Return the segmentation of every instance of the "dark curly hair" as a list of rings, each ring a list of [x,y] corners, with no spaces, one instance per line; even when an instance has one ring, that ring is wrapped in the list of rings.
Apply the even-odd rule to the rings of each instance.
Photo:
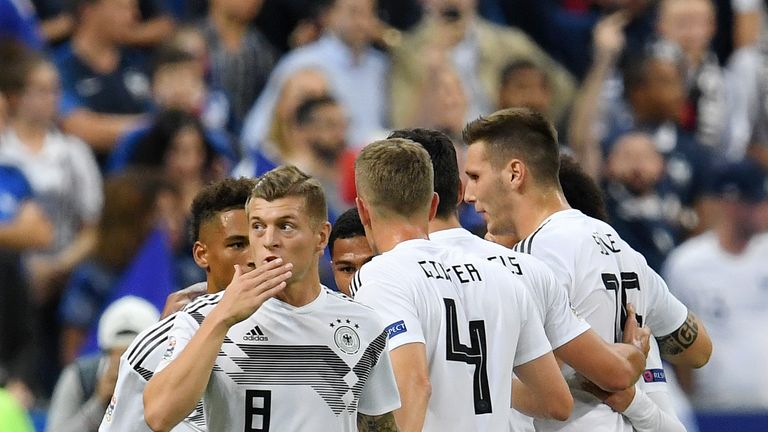
[[[219,213],[235,209],[245,209],[246,202],[251,194],[255,183],[253,179],[242,177],[238,179],[228,178],[211,184],[205,187],[198,193],[194,199],[190,209],[191,215],[190,231],[189,234],[191,244],[199,239],[200,226],[204,223],[212,219]]]

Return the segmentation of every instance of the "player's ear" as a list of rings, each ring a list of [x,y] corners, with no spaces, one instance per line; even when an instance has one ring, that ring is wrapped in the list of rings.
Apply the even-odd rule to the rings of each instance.
[[[331,229],[331,224],[325,220],[318,231],[318,244],[316,250],[322,253],[327,246],[328,245],[329,237]]]
[[[367,206],[362,198],[358,196],[355,199],[357,209],[363,226],[366,227],[370,226],[370,215]]]
[[[506,183],[514,190],[519,189],[527,174],[527,168],[523,162],[519,159],[511,159],[504,168],[502,173],[505,184]]]
[[[460,177],[458,180],[458,187],[457,192],[458,190],[457,196],[456,207],[460,206],[462,203],[464,199],[464,186],[465,186]]]
[[[433,192],[433,196],[431,202],[430,201],[429,217],[429,221],[431,221],[435,218],[437,210],[439,203],[439,195],[435,192]]]
[[[196,241],[192,248],[192,252],[193,258],[198,267],[207,270],[209,266],[208,267],[207,254],[207,246],[200,241]]]

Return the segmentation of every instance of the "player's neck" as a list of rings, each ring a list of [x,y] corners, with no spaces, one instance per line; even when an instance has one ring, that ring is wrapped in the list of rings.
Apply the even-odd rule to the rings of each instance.
[[[307,276],[299,280],[292,281],[280,294],[276,295],[276,298],[283,302],[295,307],[302,307],[316,300],[321,291],[321,286],[319,278],[319,272],[316,267],[308,272]]]
[[[399,244],[405,241],[417,239],[428,239],[429,228],[427,222],[422,225],[418,225],[406,220],[384,219],[382,220],[372,220],[372,229],[376,247],[378,253],[383,253],[389,251]]]
[[[444,218],[435,217],[429,224],[429,234],[436,232],[450,229],[461,228],[461,226],[458,217],[455,215],[451,215],[450,217]]]
[[[517,233],[518,237],[522,239],[527,237],[535,231],[543,221],[555,213],[571,208],[560,190],[555,188],[551,188],[532,195],[523,205],[517,206],[516,224]]]

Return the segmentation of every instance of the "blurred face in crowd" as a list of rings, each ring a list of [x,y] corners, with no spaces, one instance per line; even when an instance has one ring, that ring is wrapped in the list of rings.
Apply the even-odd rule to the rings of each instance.
[[[190,125],[182,127],[174,136],[171,145],[166,154],[165,159],[166,171],[171,179],[182,181],[192,179],[198,179],[202,176],[205,162],[205,146],[203,138],[198,129]]]
[[[662,157],[657,151],[651,136],[643,133],[630,133],[619,138],[611,151],[607,163],[607,176],[623,184],[633,193],[639,195],[652,192],[663,174],[664,166],[664,161]]]
[[[353,276],[362,266],[373,258],[374,254],[365,236],[356,236],[343,239],[339,238],[334,241],[333,252],[331,257],[333,273],[336,285],[340,291],[351,297],[350,284]]]
[[[688,55],[701,56],[708,50],[716,29],[715,13],[714,8],[710,0],[663,0],[659,12],[658,30],[664,38],[676,43]]]
[[[210,3],[212,11],[220,13],[227,17],[229,19],[236,22],[249,22],[257,16],[263,5],[263,0],[212,0]]]
[[[197,63],[201,73],[205,73],[208,66],[207,44],[203,35],[197,28],[189,26],[183,26],[176,31],[172,38],[171,43],[175,47],[192,55]]]
[[[154,101],[161,107],[165,109],[178,109],[193,114],[197,114],[204,103],[205,91],[203,72],[196,61],[165,64],[154,72],[152,85]]]
[[[725,217],[733,226],[742,238],[749,238],[761,232],[768,230],[768,201],[761,201],[755,202],[738,199],[729,199],[723,198],[721,201],[722,210]]]
[[[630,100],[636,113],[642,121],[677,121],[682,111],[685,101],[685,92],[682,74],[675,62],[659,59],[647,62],[644,82],[631,91]]]
[[[552,96],[548,78],[543,71],[533,68],[521,68],[512,73],[509,77],[503,84],[500,91],[499,100],[499,109],[515,107],[525,107],[533,109],[542,113],[546,113],[550,110]]]
[[[33,68],[28,76],[27,85],[19,95],[15,113],[17,117],[40,124],[47,125],[54,121],[57,114],[60,91],[60,83],[58,73],[54,66],[50,63],[46,62],[40,62]]]
[[[503,172],[489,160],[486,144],[481,141],[468,146],[464,168],[468,178],[464,193],[464,201],[474,205],[476,211],[482,215],[486,223],[488,232],[494,235],[516,235],[516,230],[512,221],[513,207],[510,188],[505,184]]]
[[[121,42],[126,29],[130,28],[136,24],[139,14],[137,0],[101,0],[87,7],[85,13],[90,15],[91,21],[100,31],[100,33],[108,37],[114,42]]]
[[[328,28],[344,41],[348,45],[354,49],[363,49],[369,44],[374,34],[377,23],[374,0],[335,0],[334,4],[328,14]]]
[[[465,94],[463,85],[457,73],[451,67],[446,67],[438,73],[434,79],[437,80],[437,92],[432,96],[436,101],[434,125],[439,128],[448,130],[454,134],[459,134],[464,125],[468,102]]]
[[[340,105],[328,103],[317,107],[311,115],[310,122],[302,127],[303,131],[306,135],[306,141],[314,154],[324,162],[330,164],[335,163],[339,156],[346,147],[346,135],[348,122]]]
[[[328,93],[329,89],[328,83],[322,72],[312,69],[304,69],[297,72],[286,80],[284,84],[276,106],[276,113],[279,121],[285,124],[290,124],[295,115],[296,110],[303,100],[310,97],[318,97]]]
[[[205,269],[214,285],[213,287],[209,286],[209,292],[217,292],[226,288],[234,276],[234,266],[238,265],[245,271],[252,267],[251,252],[249,246],[247,217],[244,209],[234,209],[218,213],[213,217],[201,224],[198,240],[193,247],[193,255],[197,264]]]
[[[259,198],[252,198],[248,203],[249,237],[253,259],[257,266],[277,258],[282,258],[283,263],[293,263],[292,276],[287,282],[289,287],[292,284],[312,277],[312,273],[317,271],[318,259],[327,244],[330,228],[329,223],[312,221],[306,210],[306,201],[304,197],[290,196],[269,201]]]

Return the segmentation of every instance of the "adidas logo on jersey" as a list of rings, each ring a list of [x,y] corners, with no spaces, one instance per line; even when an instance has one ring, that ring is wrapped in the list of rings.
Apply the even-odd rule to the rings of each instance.
[[[255,341],[264,342],[269,340],[267,336],[264,336],[264,334],[258,325],[257,325],[247,333],[243,336],[243,340],[248,341]]]

